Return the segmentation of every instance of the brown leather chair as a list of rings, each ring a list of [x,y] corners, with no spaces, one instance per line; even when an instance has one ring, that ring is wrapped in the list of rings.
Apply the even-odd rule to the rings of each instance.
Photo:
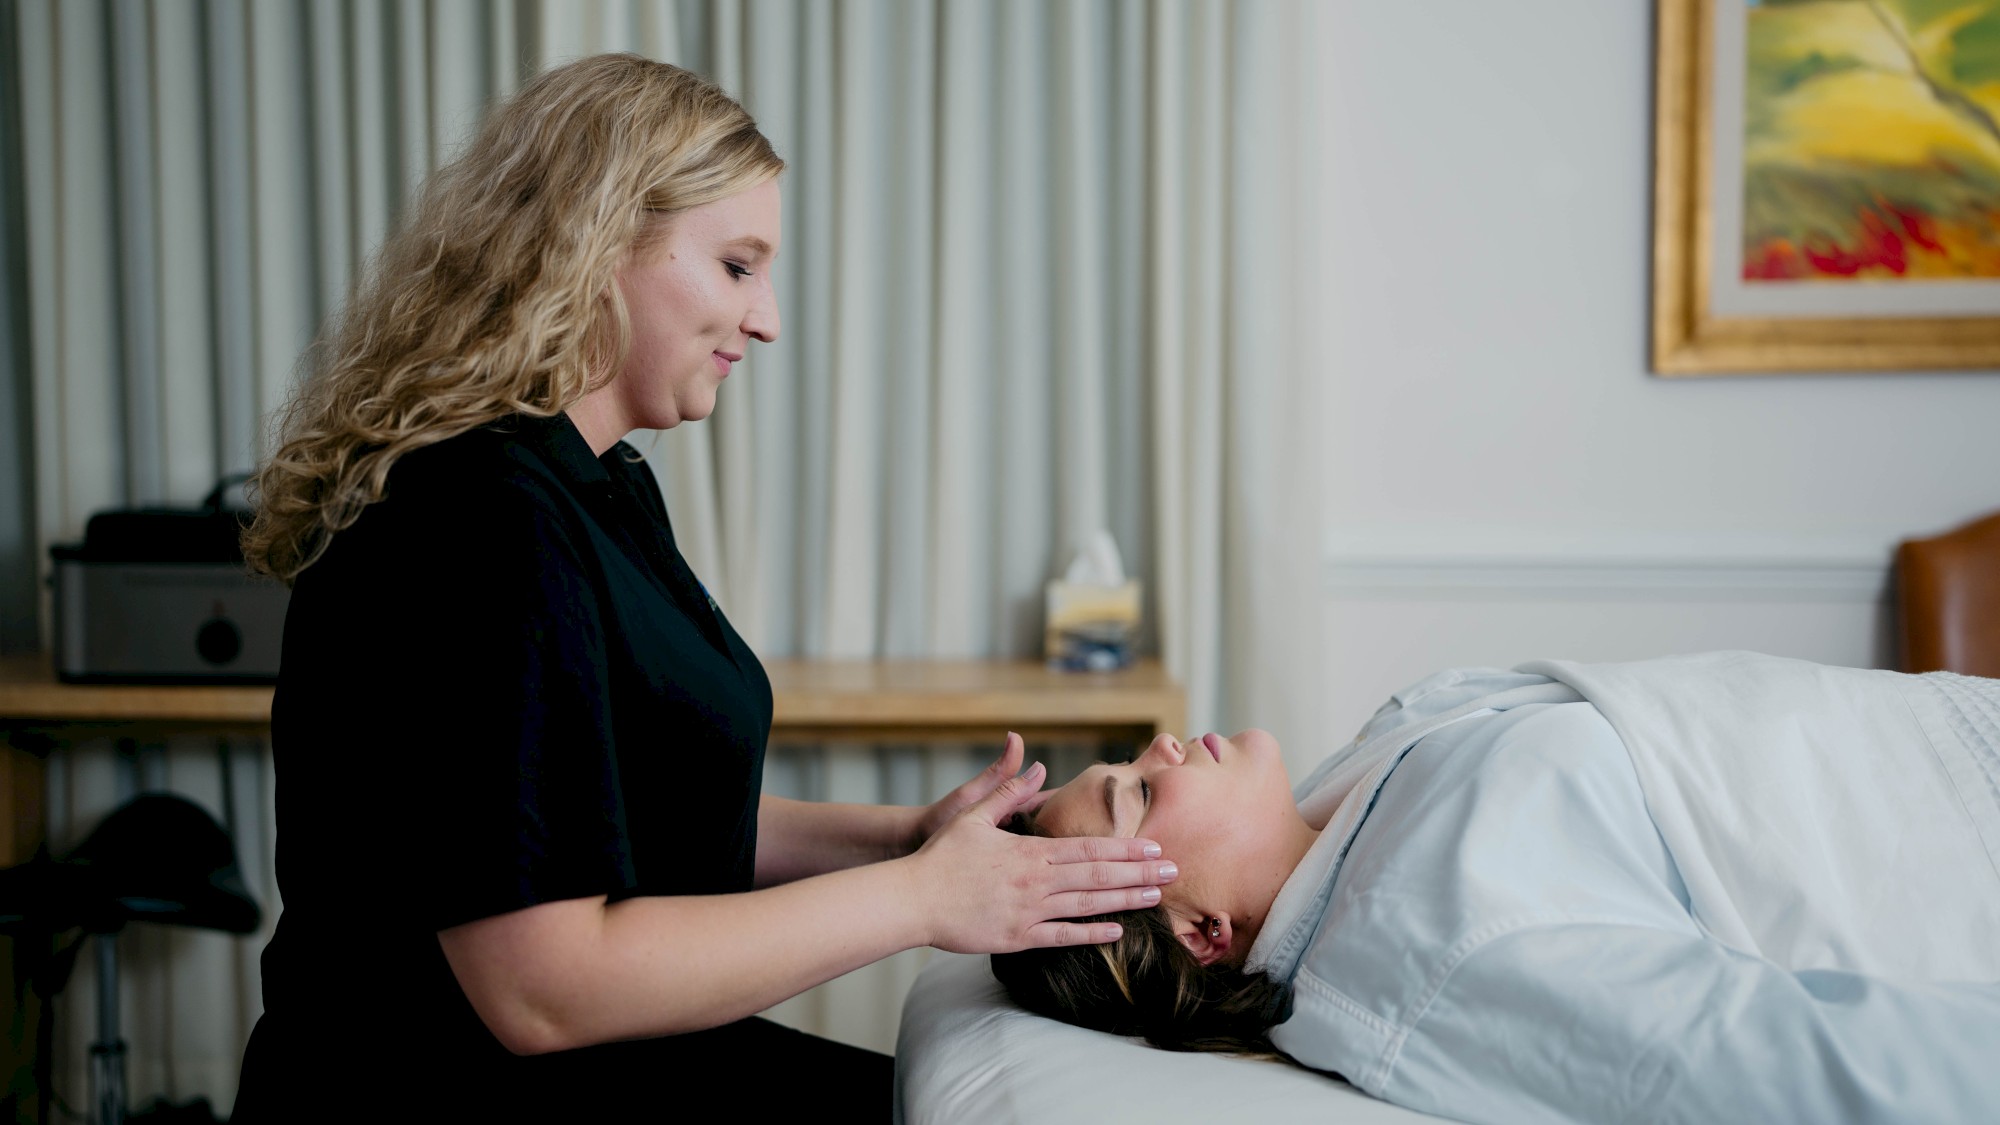
[[[1896,554],[1896,592],[1902,647],[1902,669],[1910,672],[1945,671],[2000,678],[2000,513],[1995,513],[1939,536],[1902,542]]]

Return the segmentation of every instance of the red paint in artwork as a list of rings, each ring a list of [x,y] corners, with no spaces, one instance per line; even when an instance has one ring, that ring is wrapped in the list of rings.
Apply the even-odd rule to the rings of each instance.
[[[1940,254],[1945,253],[1945,248],[1937,236],[1936,225],[1929,215],[1918,212],[1908,212],[1897,209],[1894,213],[1902,228],[1905,236],[1927,251]]]
[[[1902,278],[1912,270],[1914,252],[1944,256],[1947,252],[1930,214],[1881,202],[1857,215],[1859,229],[1852,241],[1844,244],[1829,236],[1817,236],[1800,245],[1784,238],[1770,239],[1745,256],[1742,276],[1747,280],[1789,280],[1838,277],[1851,278],[1868,272]]]

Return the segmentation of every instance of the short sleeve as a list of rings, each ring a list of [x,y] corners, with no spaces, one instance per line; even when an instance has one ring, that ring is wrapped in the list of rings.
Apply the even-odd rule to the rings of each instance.
[[[401,799],[415,847],[401,881],[425,923],[436,929],[557,900],[621,892],[636,882],[620,787],[598,566],[563,502],[530,486],[509,486],[472,502],[411,506],[400,513],[396,540],[405,556],[394,590],[398,636],[383,637],[384,675],[393,703],[382,724],[383,750],[409,767],[396,773],[410,786]]]

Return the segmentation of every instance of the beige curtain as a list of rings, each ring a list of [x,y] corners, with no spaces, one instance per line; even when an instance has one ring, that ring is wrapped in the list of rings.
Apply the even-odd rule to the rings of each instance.
[[[632,50],[704,71],[742,98],[789,162],[779,283],[785,335],[753,353],[710,421],[640,441],[663,479],[683,549],[753,645],[765,655],[937,657],[1037,654],[1042,585],[1097,527],[1110,529],[1148,591],[1153,643],[1188,686],[1195,729],[1264,725],[1309,759],[1318,626],[1317,367],[1302,226],[1317,219],[1302,148],[1313,103],[1301,0],[847,0],[258,2],[1,0],[19,50],[19,149],[0,185],[16,184],[25,246],[5,284],[26,325],[25,370],[8,381],[33,439],[31,502],[0,536],[35,560],[105,506],[190,502],[261,455],[299,354],[431,168],[448,158],[487,105],[543,65],[601,50]],[[256,940],[134,931],[124,945],[133,1104],[157,1093],[231,1103],[240,1046],[257,1011]],[[79,747],[51,768],[53,843],[67,847],[132,791],[171,786],[226,816],[273,919],[269,762],[258,747],[211,742]],[[932,752],[832,746],[805,758],[773,758],[773,787],[809,797],[926,801],[977,764],[978,747]],[[905,957],[786,1006],[785,1019],[886,1050],[915,957]],[[59,1014],[62,1095],[81,1101],[93,983],[81,970]]]

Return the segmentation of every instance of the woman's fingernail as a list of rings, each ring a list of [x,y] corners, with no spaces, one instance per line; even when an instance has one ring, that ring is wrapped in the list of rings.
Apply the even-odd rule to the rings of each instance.
[[[1176,878],[1178,874],[1178,867],[1173,863],[1169,862],[1158,865],[1157,874],[1161,880],[1170,880]]]
[[[1142,849],[1143,853],[1146,858],[1158,858],[1162,853],[1160,846],[1153,843],[1148,843]]]
[[[1156,887],[1146,887],[1141,890],[1140,897],[1144,902],[1151,903],[1157,903],[1161,897],[1161,891]]]
[[[1108,924],[1106,930],[1109,936],[1109,939],[1114,941],[1122,937],[1122,926],[1117,924]]]

